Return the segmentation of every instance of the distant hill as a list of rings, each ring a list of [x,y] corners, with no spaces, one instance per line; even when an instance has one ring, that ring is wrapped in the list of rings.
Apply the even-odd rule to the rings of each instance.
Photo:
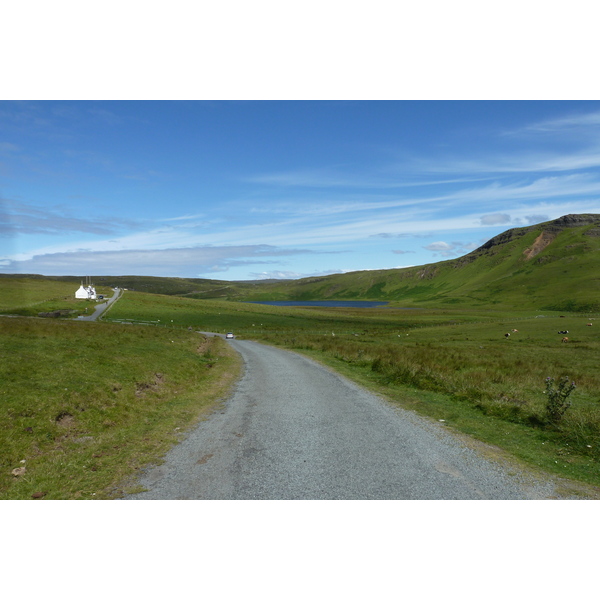
[[[227,295],[227,290],[232,284],[226,281],[207,279],[179,278],[141,276],[98,276],[91,279],[96,286],[116,287],[150,293],[170,295],[196,295],[212,298],[221,298]],[[8,275],[4,274],[0,278],[29,279],[41,279],[64,282],[72,282],[75,290],[84,277],[72,276],[45,276],[29,274]]]
[[[407,268],[373,271],[363,271],[294,280],[265,280],[237,282],[207,279],[130,276],[102,276],[93,278],[96,285],[119,287],[151,293],[183,296],[200,299],[253,300],[315,300],[338,299],[385,300],[415,306],[463,306],[521,308],[582,312],[600,312],[600,214],[575,214],[532,226],[510,229],[496,236],[472,252],[456,259]],[[78,285],[81,277],[45,277]],[[5,275],[0,277],[42,278],[38,275]]]

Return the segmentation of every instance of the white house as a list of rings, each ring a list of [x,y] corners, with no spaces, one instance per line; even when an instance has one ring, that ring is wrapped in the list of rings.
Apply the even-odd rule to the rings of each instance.
[[[88,282],[88,285],[84,287],[83,281],[78,289],[75,294],[76,299],[85,299],[96,300],[96,292],[95,288],[91,282]]]
[[[89,297],[88,291],[85,287],[84,289],[83,282],[77,291],[76,291],[75,295],[76,299],[88,299]]]

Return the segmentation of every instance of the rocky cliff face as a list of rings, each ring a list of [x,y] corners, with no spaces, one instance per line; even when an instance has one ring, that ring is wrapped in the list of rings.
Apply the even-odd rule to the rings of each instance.
[[[534,256],[550,244],[557,234],[565,229],[584,226],[595,225],[595,227],[587,232],[587,235],[593,235],[600,236],[600,215],[596,214],[569,214],[554,220],[532,226],[507,230],[491,239],[474,251],[462,258],[471,257],[468,262],[472,261],[480,255],[494,253],[500,246],[513,241],[525,235],[533,230],[539,230],[540,234],[531,249],[531,254],[530,258]]]
[[[593,225],[600,225],[600,215],[594,214],[573,214],[569,215],[566,215],[555,220],[542,224],[545,230],[553,230],[560,231],[566,228]]]

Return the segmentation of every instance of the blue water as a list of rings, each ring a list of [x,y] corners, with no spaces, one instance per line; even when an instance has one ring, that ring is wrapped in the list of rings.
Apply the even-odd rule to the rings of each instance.
[[[248,303],[276,306],[312,307],[325,307],[368,308],[388,305],[388,302],[364,301],[339,301],[333,300],[331,301],[253,301]]]

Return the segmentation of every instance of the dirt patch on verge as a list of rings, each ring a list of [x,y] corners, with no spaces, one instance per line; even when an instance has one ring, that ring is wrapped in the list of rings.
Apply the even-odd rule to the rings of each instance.
[[[55,419],[55,423],[62,428],[70,428],[74,425],[75,419],[73,415],[67,412],[61,412]]]
[[[164,383],[164,375],[161,373],[155,373],[154,377],[154,381],[150,382],[138,382],[134,385],[136,385],[135,396],[138,398],[144,397],[148,392],[153,392],[158,390]]]
[[[209,349],[211,341],[205,336],[201,334],[200,335],[202,336],[202,340],[199,346],[197,347],[196,352],[202,355]]]

